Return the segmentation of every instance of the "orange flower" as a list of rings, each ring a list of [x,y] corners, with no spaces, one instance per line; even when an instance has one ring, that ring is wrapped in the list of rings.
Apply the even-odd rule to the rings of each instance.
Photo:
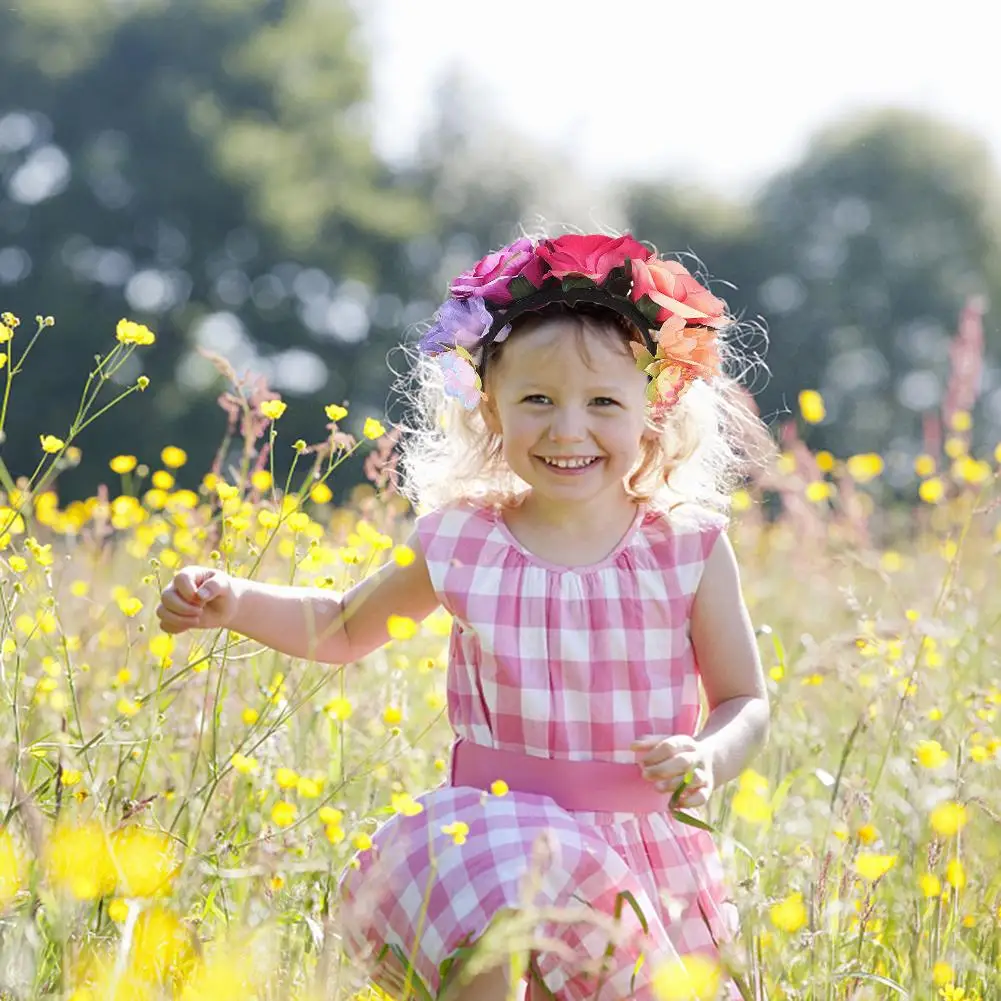
[[[699,370],[699,376],[708,377],[717,374],[720,367],[720,360],[717,348],[716,331],[710,327],[688,327],[680,317],[674,316],[665,321],[656,336],[658,345],[657,358],[668,358],[674,362],[688,365]]]
[[[657,335],[657,353],[653,356],[643,345],[633,342],[631,346],[639,369],[652,378],[647,388],[647,399],[653,405],[655,419],[674,406],[697,378],[709,378],[720,373],[720,361],[716,345],[716,331],[709,327],[687,327],[681,317],[669,317],[662,325]]]
[[[660,307],[655,322],[662,323],[672,316],[686,321],[694,321],[713,327],[721,327],[727,324],[726,303],[713,295],[698,282],[683,265],[675,261],[653,259],[648,261],[635,260],[631,262],[633,285],[630,295],[634,302],[639,302],[644,296]]]

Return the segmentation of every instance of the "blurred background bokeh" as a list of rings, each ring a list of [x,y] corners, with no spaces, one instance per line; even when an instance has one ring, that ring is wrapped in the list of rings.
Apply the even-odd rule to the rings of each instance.
[[[995,446],[1001,423],[997,302],[1001,301],[1001,119],[996,109],[991,33],[976,31],[976,5],[956,2],[945,17],[925,18],[915,6],[848,3],[820,13],[786,0],[680,8],[660,2],[484,5],[443,0],[27,0],[0,5],[0,310],[57,317],[14,389],[19,399],[1,454],[13,473],[29,473],[39,458],[38,434],[66,431],[94,354],[106,349],[121,316],[147,323],[159,337],[116,376],[128,386],[144,371],[152,385],[84,432],[82,462],[59,481],[63,498],[94,492],[115,454],[131,453],[151,463],[168,442],[188,450],[192,479],[208,468],[226,428],[217,400],[228,385],[205,352],[218,354],[290,403],[281,428],[288,440],[324,438],[323,404],[348,403],[355,421],[387,412],[392,349],[433,312],[451,275],[525,226],[629,229],[663,251],[695,252],[734,312],[768,326],[770,377],[754,384],[763,417],[779,421],[804,387],[821,390],[828,410],[809,443],[841,455],[874,451],[885,457],[887,489],[914,493],[914,456],[933,449],[945,407],[974,411],[974,449]],[[966,366],[949,354],[964,306]],[[966,372],[958,401],[947,399],[949,372]],[[339,489],[363,475],[351,465]]]

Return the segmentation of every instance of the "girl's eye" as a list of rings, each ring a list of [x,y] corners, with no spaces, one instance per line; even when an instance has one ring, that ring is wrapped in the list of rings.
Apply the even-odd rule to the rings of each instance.
[[[616,406],[618,405],[617,401],[611,398],[607,397],[597,397],[594,402],[598,403],[602,406]]]
[[[544,403],[549,402],[549,398],[542,394],[532,394],[524,398],[523,402],[534,403]]]

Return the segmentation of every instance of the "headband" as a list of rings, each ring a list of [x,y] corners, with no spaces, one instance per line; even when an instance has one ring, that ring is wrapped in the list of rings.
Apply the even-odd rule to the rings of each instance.
[[[679,262],[660,258],[630,236],[571,235],[537,242],[525,237],[488,255],[451,282],[448,296],[418,346],[421,352],[437,360],[445,375],[445,391],[472,410],[483,398],[481,373],[488,346],[506,339],[516,318],[554,304],[600,306],[619,314],[639,331],[644,343],[629,342],[638,368],[650,377],[646,398],[657,416],[675,405],[697,378],[710,379],[720,373],[716,331],[730,323],[725,302],[709,293]]]

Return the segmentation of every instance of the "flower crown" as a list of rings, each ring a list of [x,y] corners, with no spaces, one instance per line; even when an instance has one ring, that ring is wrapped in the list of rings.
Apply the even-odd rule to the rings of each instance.
[[[614,237],[591,233],[538,241],[523,238],[485,257],[450,283],[449,296],[436,313],[434,323],[420,339],[419,350],[439,361],[445,376],[445,391],[472,410],[483,398],[481,372],[487,346],[507,338],[514,318],[558,302],[572,307],[591,303],[617,312],[640,332],[644,343],[630,342],[639,369],[650,377],[646,398],[657,416],[674,406],[697,378],[710,379],[721,372],[716,331],[730,323],[725,302],[707,291],[679,262],[661,259],[629,235]]]

